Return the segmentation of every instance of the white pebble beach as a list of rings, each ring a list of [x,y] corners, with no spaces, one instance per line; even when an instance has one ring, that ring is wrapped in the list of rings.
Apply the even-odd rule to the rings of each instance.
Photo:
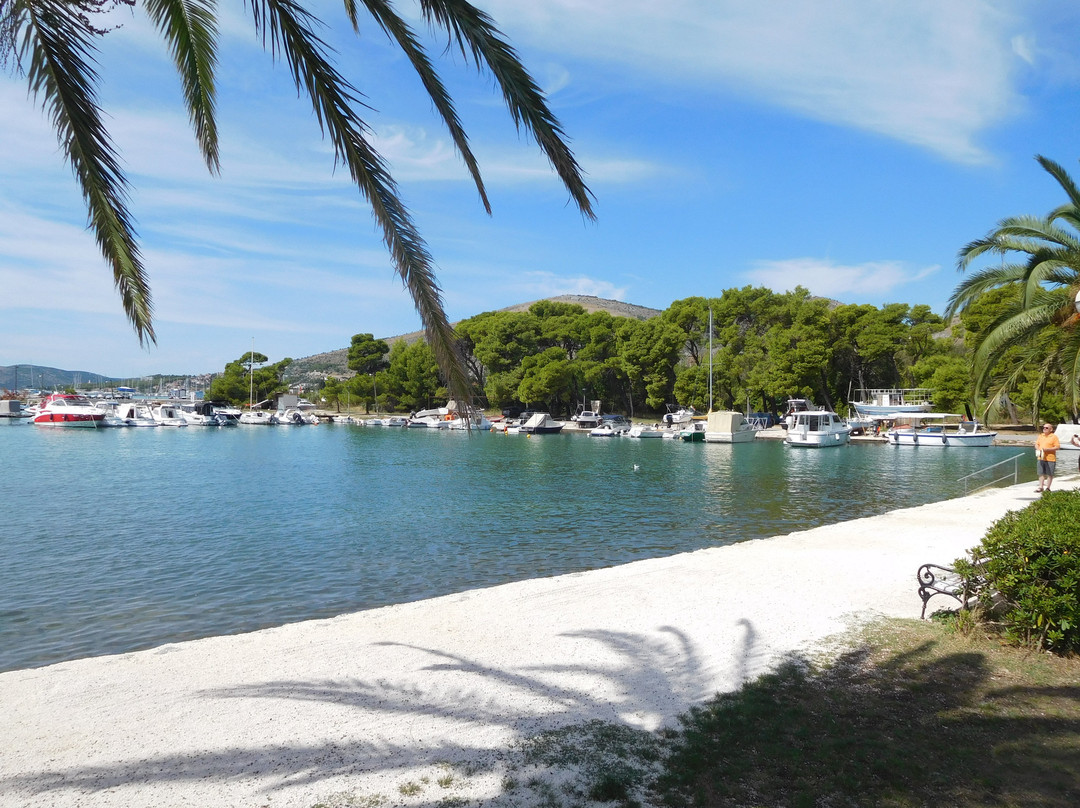
[[[0,806],[165,806],[308,808],[317,804],[392,805],[502,804],[507,752],[517,741],[546,729],[598,719],[651,730],[668,725],[691,706],[761,674],[790,653],[813,654],[835,635],[879,616],[919,618],[916,569],[925,562],[947,564],[978,543],[992,522],[1038,498],[1030,483],[795,533],[575,574],[537,579],[321,620],[0,674]],[[1056,487],[1076,488],[1079,480],[1071,474]],[[956,605],[939,596],[929,610]]]

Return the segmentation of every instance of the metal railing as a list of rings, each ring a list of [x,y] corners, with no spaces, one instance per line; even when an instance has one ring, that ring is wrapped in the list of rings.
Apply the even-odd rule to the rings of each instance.
[[[1027,453],[1020,453],[1012,457],[979,470],[957,480],[958,483],[964,483],[964,495],[971,494],[989,487],[1008,479],[1012,477],[1012,485],[1019,482],[1018,475],[1019,471],[1018,462],[1019,458],[1024,457]],[[994,469],[1011,463],[1013,467],[1012,471],[982,484],[971,490],[969,481],[988,472],[997,473]]]

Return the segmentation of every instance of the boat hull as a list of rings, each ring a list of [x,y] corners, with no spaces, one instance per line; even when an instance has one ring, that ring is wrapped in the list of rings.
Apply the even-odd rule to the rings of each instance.
[[[749,429],[732,432],[723,432],[705,431],[704,436],[705,442],[716,443],[744,443],[754,441],[758,430]]]
[[[38,426],[69,428],[97,428],[104,418],[104,414],[97,415],[70,413],[51,413],[47,412],[37,415],[32,419],[32,423]]]
[[[823,448],[847,445],[850,433],[844,432],[834,432],[830,433],[817,435],[797,436],[788,435],[785,439],[785,443],[791,446],[807,448]]]
[[[992,446],[997,433],[991,432],[971,434],[923,434],[911,432],[893,432],[888,434],[889,444],[903,446],[948,447],[988,447]]]

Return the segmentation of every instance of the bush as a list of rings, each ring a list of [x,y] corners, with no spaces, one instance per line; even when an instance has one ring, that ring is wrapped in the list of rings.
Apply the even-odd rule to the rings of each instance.
[[[1080,651],[1080,491],[1049,492],[1023,510],[1009,513],[990,528],[980,545],[972,550],[972,562],[960,562],[958,567],[978,589],[983,613],[992,613],[1012,640],[1027,646],[1048,649],[1060,654]]]

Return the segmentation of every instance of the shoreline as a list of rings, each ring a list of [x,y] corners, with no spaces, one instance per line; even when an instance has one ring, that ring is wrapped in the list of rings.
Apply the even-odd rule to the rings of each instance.
[[[6,752],[0,758],[0,806],[312,806],[334,794],[385,798],[385,805],[434,805],[442,797],[462,805],[495,800],[501,792],[507,747],[538,731],[597,719],[650,730],[670,724],[691,705],[756,677],[790,654],[813,654],[840,632],[880,616],[917,618],[922,607],[914,574],[922,562],[949,563],[979,541],[992,521],[1037,499],[1030,483],[788,534],[579,573],[529,580],[243,634],[214,637],[113,656],[95,657],[0,674],[0,726]],[[1080,488],[1080,478],[1071,471],[1055,482],[1062,490]],[[421,793],[404,795],[402,785],[427,779]],[[459,773],[447,787],[435,784],[450,768]],[[928,609],[952,607],[951,599],[935,598]]]

